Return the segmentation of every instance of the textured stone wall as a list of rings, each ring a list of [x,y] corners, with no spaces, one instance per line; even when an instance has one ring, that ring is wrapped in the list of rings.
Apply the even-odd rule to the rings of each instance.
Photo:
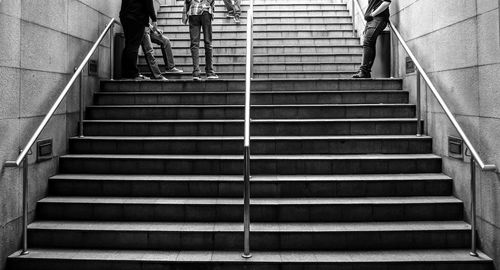
[[[16,157],[19,150],[27,141],[71,76],[74,68],[82,59],[111,17],[117,16],[121,0],[1,0],[0,6],[0,169],[0,269],[4,269],[6,257],[19,248],[21,241],[21,213],[22,181],[19,169],[3,167],[5,161]],[[79,97],[77,91],[79,84],[73,90],[62,104],[44,132],[40,137],[42,139],[53,138],[55,158],[49,161],[37,163],[33,154],[29,159],[29,182],[30,190],[29,197],[30,215],[33,216],[36,201],[46,195],[48,177],[57,171],[57,157],[67,151],[67,137],[76,134],[77,126]],[[109,39],[107,38],[93,58],[99,61],[99,77],[109,77]],[[91,101],[92,91],[97,89],[98,77],[84,76],[83,85],[86,90],[87,101]]]
[[[440,92],[486,162],[500,166],[500,80],[499,0],[393,0],[391,7],[393,20]],[[434,152],[444,157],[444,171],[454,178],[455,194],[466,202],[466,215],[470,215],[470,177],[469,160],[462,161],[449,158],[447,146],[448,136],[458,136],[433,97],[427,92],[422,99],[425,104],[424,113],[428,134],[434,137]],[[500,177],[498,173],[478,172],[478,226],[481,248],[490,256],[496,260],[496,267],[500,270]],[[405,54],[400,46],[396,53],[397,73],[405,78],[405,84],[408,89],[415,89],[415,74],[405,74]],[[416,100],[413,92],[413,100]]]

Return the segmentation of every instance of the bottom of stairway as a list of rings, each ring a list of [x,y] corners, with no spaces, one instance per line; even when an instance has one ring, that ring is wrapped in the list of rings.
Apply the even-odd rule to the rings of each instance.
[[[263,266],[267,269],[306,269],[332,267],[336,269],[425,269],[475,269],[488,270],[492,269],[491,259],[481,252],[478,257],[470,256],[468,250],[412,250],[408,251],[392,250],[379,251],[297,252],[252,252],[253,257],[249,259],[243,259],[240,252],[232,251],[160,251],[104,250],[82,250],[32,249],[28,255],[20,256],[18,251],[9,257],[9,269],[49,269],[53,270],[64,269],[80,270],[101,269],[171,269],[169,267],[179,269],[231,269]]]

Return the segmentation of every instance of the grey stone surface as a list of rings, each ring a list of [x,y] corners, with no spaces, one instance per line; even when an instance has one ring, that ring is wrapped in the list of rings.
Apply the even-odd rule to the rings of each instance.
[[[500,165],[500,146],[497,141],[500,133],[499,123],[500,111],[499,107],[500,101],[498,90],[499,81],[498,70],[500,62],[498,0],[461,1],[459,5],[454,1],[407,0],[409,1],[393,1],[392,9],[393,17],[404,37],[409,40],[409,44],[426,71],[431,72],[431,79],[442,92],[445,99],[454,113],[459,115],[459,121],[486,162]],[[498,239],[492,235],[497,234],[500,223],[500,197],[498,197],[498,174],[478,172],[481,180],[478,180],[479,237],[484,250],[498,262],[500,258]],[[447,135],[458,135],[432,98],[428,95],[429,108],[425,110],[429,133],[434,139],[434,152],[441,155],[447,155]],[[465,162],[449,158],[443,158],[443,171],[454,179],[454,193],[465,202],[467,219],[470,213],[470,165],[467,158]],[[399,47],[397,72],[403,75],[406,56]],[[417,21],[422,23],[416,28],[413,19],[423,17],[429,19]],[[404,82],[406,86],[414,92],[414,82]],[[427,10],[430,16],[422,13],[422,6]],[[411,100],[415,100],[415,93],[410,93]]]
[[[32,132],[41,121],[40,115],[44,115],[73,72],[73,68],[83,57],[90,47],[88,40],[95,41],[105,22],[111,17],[117,17],[121,1],[117,0],[108,1],[94,0],[50,0],[46,1],[30,0],[1,0],[0,5],[0,102],[0,196],[2,202],[0,208],[0,269],[4,270],[6,257],[11,254],[20,247],[21,231],[21,199],[22,190],[20,169],[3,167],[4,161],[16,158],[20,147],[24,146]],[[55,118],[51,120],[40,138],[53,138],[55,155],[58,156],[67,152],[67,136],[76,135],[76,123],[79,99],[78,93],[73,93],[62,103]],[[30,156],[30,209],[34,209],[35,202],[46,195],[48,177],[54,174],[57,168],[57,159],[36,164],[34,156]],[[86,77],[84,81],[87,92],[87,105],[91,100],[92,93],[98,86],[97,79]],[[102,56],[107,62],[108,56],[96,54],[94,58]],[[104,70],[100,75],[106,76],[110,73]]]

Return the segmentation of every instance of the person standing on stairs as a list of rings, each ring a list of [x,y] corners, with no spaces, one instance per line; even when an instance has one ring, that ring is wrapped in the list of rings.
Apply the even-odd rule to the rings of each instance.
[[[199,49],[201,30],[203,29],[205,53],[205,68],[207,79],[218,79],[218,77],[214,70],[213,63],[212,32],[212,21],[214,17],[214,11],[215,9],[214,4],[215,0],[184,0],[184,8],[182,16],[182,21],[185,25],[189,20],[189,25],[191,45],[190,46],[193,63],[193,80],[197,81],[201,80],[199,62],[200,64],[199,53]]]
[[[226,16],[228,18],[233,18],[234,22],[238,24],[240,23],[241,9],[241,0],[223,0],[225,5],[228,12]]]
[[[166,37],[160,29],[154,30],[152,25],[150,23],[149,27],[146,27],[144,37],[142,44],[142,48],[145,55],[145,58],[152,75],[154,79],[166,81],[167,80],[162,74],[160,70],[157,62],[155,58],[154,52],[153,43],[160,45],[165,65],[166,73],[182,73],[183,71],[176,68],[173,56],[172,48],[170,40]],[[158,11],[160,6],[159,0],[154,0],[155,11]]]
[[[157,31],[157,20],[153,0],[122,0],[122,3],[120,13],[120,20],[124,30],[125,38],[125,47],[122,54],[122,77],[125,79],[144,79],[148,78],[139,74],[139,70],[137,64],[138,51],[144,37],[145,27],[148,27],[151,18],[153,31]]]
[[[368,8],[365,13],[365,19],[367,22],[364,32],[363,45],[363,52],[362,63],[358,72],[351,77],[356,78],[371,78],[371,69],[373,65],[376,54],[376,42],[378,37],[386,27],[388,23],[390,14],[389,9],[392,0],[369,0]]]

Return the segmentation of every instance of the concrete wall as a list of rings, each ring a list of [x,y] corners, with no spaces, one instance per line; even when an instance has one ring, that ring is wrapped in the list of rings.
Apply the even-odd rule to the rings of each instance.
[[[391,6],[393,20],[440,92],[486,162],[500,166],[500,78],[499,0],[395,0]],[[444,171],[454,178],[454,189],[457,196],[465,201],[467,216],[470,212],[470,166],[468,158],[464,161],[448,158],[447,137],[458,135],[428,90],[422,97],[423,102],[429,105],[424,107],[424,116],[427,122],[427,132],[434,137],[434,152],[444,157]],[[500,270],[500,177],[498,173],[480,172],[478,176],[478,229],[481,248],[490,256],[496,260],[496,267]],[[396,51],[396,70],[399,76],[404,76],[406,89],[413,89],[415,85],[415,74],[405,74],[405,55],[400,46]]]
[[[4,269],[6,257],[21,247],[21,213],[22,181],[19,169],[3,167],[4,162],[16,157],[19,150],[26,142],[72,74],[75,66],[79,64],[110,18],[118,14],[121,0],[1,0],[0,6],[0,165],[0,269]],[[48,161],[37,163],[34,155],[29,157],[29,184],[30,188],[29,199],[30,216],[33,216],[36,201],[46,195],[48,177],[57,171],[57,157],[67,151],[67,137],[76,134],[77,126],[79,97],[77,93],[78,84],[58,110],[56,116],[52,119],[40,139],[53,138],[56,158]],[[109,40],[108,37],[93,58],[99,61],[99,77],[109,77]],[[85,76],[83,80],[84,88],[87,92],[86,97],[89,102],[93,91],[97,89],[98,77]]]

